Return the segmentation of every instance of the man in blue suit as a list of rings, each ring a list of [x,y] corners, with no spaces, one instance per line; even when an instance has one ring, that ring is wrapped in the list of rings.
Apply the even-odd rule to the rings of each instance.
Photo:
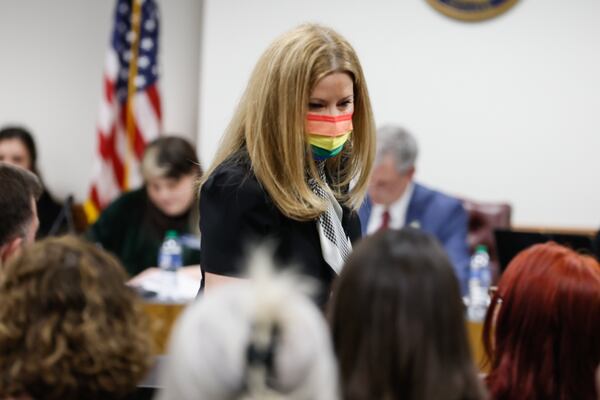
[[[377,156],[369,188],[369,195],[359,211],[363,235],[371,234],[381,229],[391,228],[398,229],[404,226],[411,226],[419,228],[437,237],[445,249],[454,267],[461,286],[462,293],[466,293],[466,288],[470,258],[467,241],[468,218],[460,200],[421,185],[413,181],[418,150],[415,138],[402,128],[391,126],[385,126],[377,130]]]

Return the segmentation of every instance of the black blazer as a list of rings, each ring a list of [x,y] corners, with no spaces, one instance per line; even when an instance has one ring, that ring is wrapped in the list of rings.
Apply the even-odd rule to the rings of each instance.
[[[300,273],[313,278],[321,284],[319,303],[324,304],[336,273],[323,259],[316,221],[297,221],[284,216],[277,208],[252,172],[249,162],[226,161],[215,170],[202,187],[200,201],[200,228],[202,240],[201,265],[202,271],[227,276],[237,276],[245,271],[248,250],[252,245],[269,241],[273,243],[277,262],[296,265]],[[358,214],[344,207],[342,225],[352,242],[360,238],[361,232]]]

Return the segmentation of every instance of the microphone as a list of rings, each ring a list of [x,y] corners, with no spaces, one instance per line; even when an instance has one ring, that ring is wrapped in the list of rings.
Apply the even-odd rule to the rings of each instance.
[[[58,232],[64,221],[66,221],[67,227],[67,232],[72,234],[75,233],[75,229],[73,219],[72,208],[74,201],[74,195],[68,195],[58,215],[54,221],[51,228],[48,233],[48,236],[55,236]]]

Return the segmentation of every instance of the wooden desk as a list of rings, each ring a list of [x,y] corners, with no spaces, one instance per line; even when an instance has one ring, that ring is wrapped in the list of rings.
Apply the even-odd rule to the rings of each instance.
[[[176,320],[188,303],[169,303],[152,300],[145,300],[144,305],[144,310],[150,318],[150,329],[154,346],[154,354],[158,355],[166,353],[170,332]],[[201,282],[201,273],[199,265],[181,267],[177,272],[178,276],[183,276],[188,280],[195,281],[197,286],[193,290],[193,294],[196,294]],[[142,286],[142,282],[147,279],[152,279],[162,272],[156,268],[148,268],[128,281],[128,284],[134,286]]]
[[[176,320],[185,308],[187,304],[172,304],[152,302],[146,302],[144,305],[144,309],[150,318],[150,326],[154,349],[154,354],[160,355],[161,354],[166,354],[169,337]]]
[[[490,366],[486,365],[487,358],[485,355],[482,339],[483,326],[483,322],[479,322],[467,321],[467,330],[468,338],[471,349],[472,355],[477,367],[482,372],[489,372],[489,367]]]
[[[583,227],[561,227],[539,226],[531,226],[522,225],[518,226],[513,226],[512,230],[516,231],[525,232],[535,232],[545,234],[549,233],[558,234],[565,234],[586,236],[593,237],[598,233],[597,228]]]
[[[144,308],[151,320],[151,332],[153,340],[155,354],[160,355],[166,353],[169,337],[176,320],[185,308],[187,304],[169,304],[148,302],[144,304]],[[484,365],[486,361],[482,340],[483,323],[469,321],[467,324],[467,330],[468,338],[473,356],[477,366],[482,372],[486,372]]]

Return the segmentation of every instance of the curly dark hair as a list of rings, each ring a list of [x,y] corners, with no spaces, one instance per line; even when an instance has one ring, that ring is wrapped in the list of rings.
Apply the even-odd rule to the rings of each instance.
[[[135,293],[124,284],[128,276],[115,258],[99,248],[74,237],[50,238],[35,244],[20,256],[8,263],[0,277],[0,392],[0,398],[26,396],[38,399],[118,399],[131,392],[149,369],[151,359],[151,339],[148,333],[148,320]]]

